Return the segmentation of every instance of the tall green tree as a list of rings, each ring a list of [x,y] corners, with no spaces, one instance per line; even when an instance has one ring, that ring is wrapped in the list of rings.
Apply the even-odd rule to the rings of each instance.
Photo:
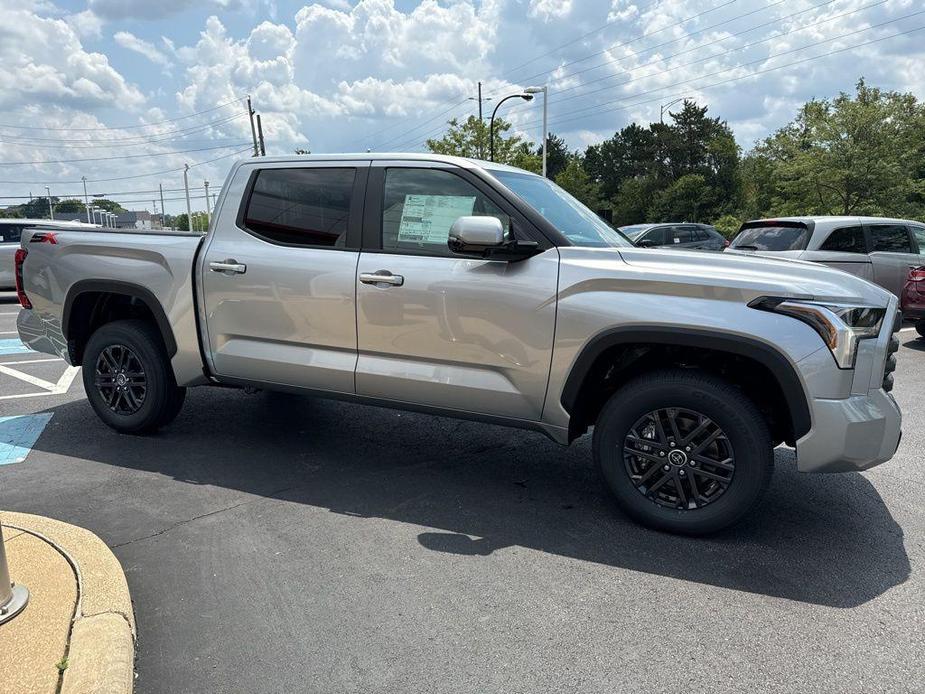
[[[74,198],[70,198],[59,201],[54,207],[55,212],[70,213],[84,212],[86,208],[83,202]]]
[[[548,133],[546,142],[547,150],[547,178],[556,180],[560,173],[564,171],[571,161],[572,156],[564,139],[552,133]],[[538,157],[542,157],[542,147],[540,144],[537,148],[536,153]]]
[[[449,120],[447,132],[440,138],[426,140],[426,147],[433,153],[472,158],[489,158],[491,149],[490,124],[470,115],[466,120],[461,122],[457,119]],[[536,172],[541,171],[541,160],[533,145],[517,135],[506,135],[512,127],[510,123],[497,117],[494,122],[494,161],[521,167]]]
[[[555,179],[556,183],[592,210],[599,210],[601,206],[600,186],[592,180],[590,176],[583,167],[581,157],[573,155],[569,157],[566,166],[558,174]]]
[[[760,143],[750,155],[749,168],[771,167],[771,175],[761,181],[762,187],[757,197],[768,206],[765,214],[862,214],[908,216],[920,213],[924,189],[922,155],[925,150],[925,112],[915,96],[871,87],[862,79],[857,82],[855,95],[841,93],[833,100],[812,100],[802,107],[795,120]]]

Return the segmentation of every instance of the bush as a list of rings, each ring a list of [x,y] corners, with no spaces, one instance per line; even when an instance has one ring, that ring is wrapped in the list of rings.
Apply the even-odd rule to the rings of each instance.
[[[713,226],[722,234],[727,238],[731,238],[738,230],[743,221],[731,214],[727,214],[722,216],[713,222]]]

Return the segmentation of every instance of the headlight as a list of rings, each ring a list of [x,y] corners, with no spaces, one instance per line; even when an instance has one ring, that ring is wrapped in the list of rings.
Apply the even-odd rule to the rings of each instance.
[[[818,333],[832,353],[839,368],[848,369],[854,366],[859,340],[877,338],[886,309],[873,307],[768,297],[764,297],[749,303],[751,307],[783,314],[800,320],[809,325]]]

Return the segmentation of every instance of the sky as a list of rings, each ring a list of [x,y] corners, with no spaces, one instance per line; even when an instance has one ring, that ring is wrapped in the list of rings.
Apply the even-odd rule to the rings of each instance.
[[[802,102],[850,91],[861,76],[874,86],[925,95],[925,8],[919,0],[322,0],[308,4],[283,0],[0,0],[0,142],[0,206],[19,202],[27,195],[82,195],[85,177],[90,195],[106,194],[131,209],[160,209],[159,183],[164,187],[167,213],[184,211],[182,167],[188,163],[194,210],[204,208],[204,180],[216,191],[235,158],[250,155],[251,132],[244,99],[248,94],[262,118],[268,155],[294,152],[421,151],[427,138],[440,136],[448,119],[478,114],[478,82],[482,82],[486,119],[498,99],[529,86],[549,86],[549,129],[565,138],[572,149],[600,142],[628,123],[656,121],[668,103],[686,96],[710,107],[710,114],[728,121],[743,149],[792,120]],[[542,95],[531,102],[507,101],[499,111],[526,139],[541,141]]]

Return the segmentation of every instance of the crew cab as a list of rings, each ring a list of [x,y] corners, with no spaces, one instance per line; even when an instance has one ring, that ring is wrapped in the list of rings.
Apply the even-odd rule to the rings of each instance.
[[[637,248],[550,180],[509,166],[429,154],[365,154],[247,159],[232,166],[207,233],[25,231],[17,258],[21,339],[30,347],[82,366],[88,401],[104,423],[128,435],[153,431],[178,416],[187,387],[214,385],[292,391],[537,430],[566,445],[593,427],[593,456],[607,486],[626,513],[652,527],[690,534],[713,532],[738,520],[759,500],[770,479],[777,444],[795,446],[799,470],[811,472],[861,471],[891,458],[900,440],[901,414],[891,394],[898,298],[866,281],[817,264],[734,255]]]

